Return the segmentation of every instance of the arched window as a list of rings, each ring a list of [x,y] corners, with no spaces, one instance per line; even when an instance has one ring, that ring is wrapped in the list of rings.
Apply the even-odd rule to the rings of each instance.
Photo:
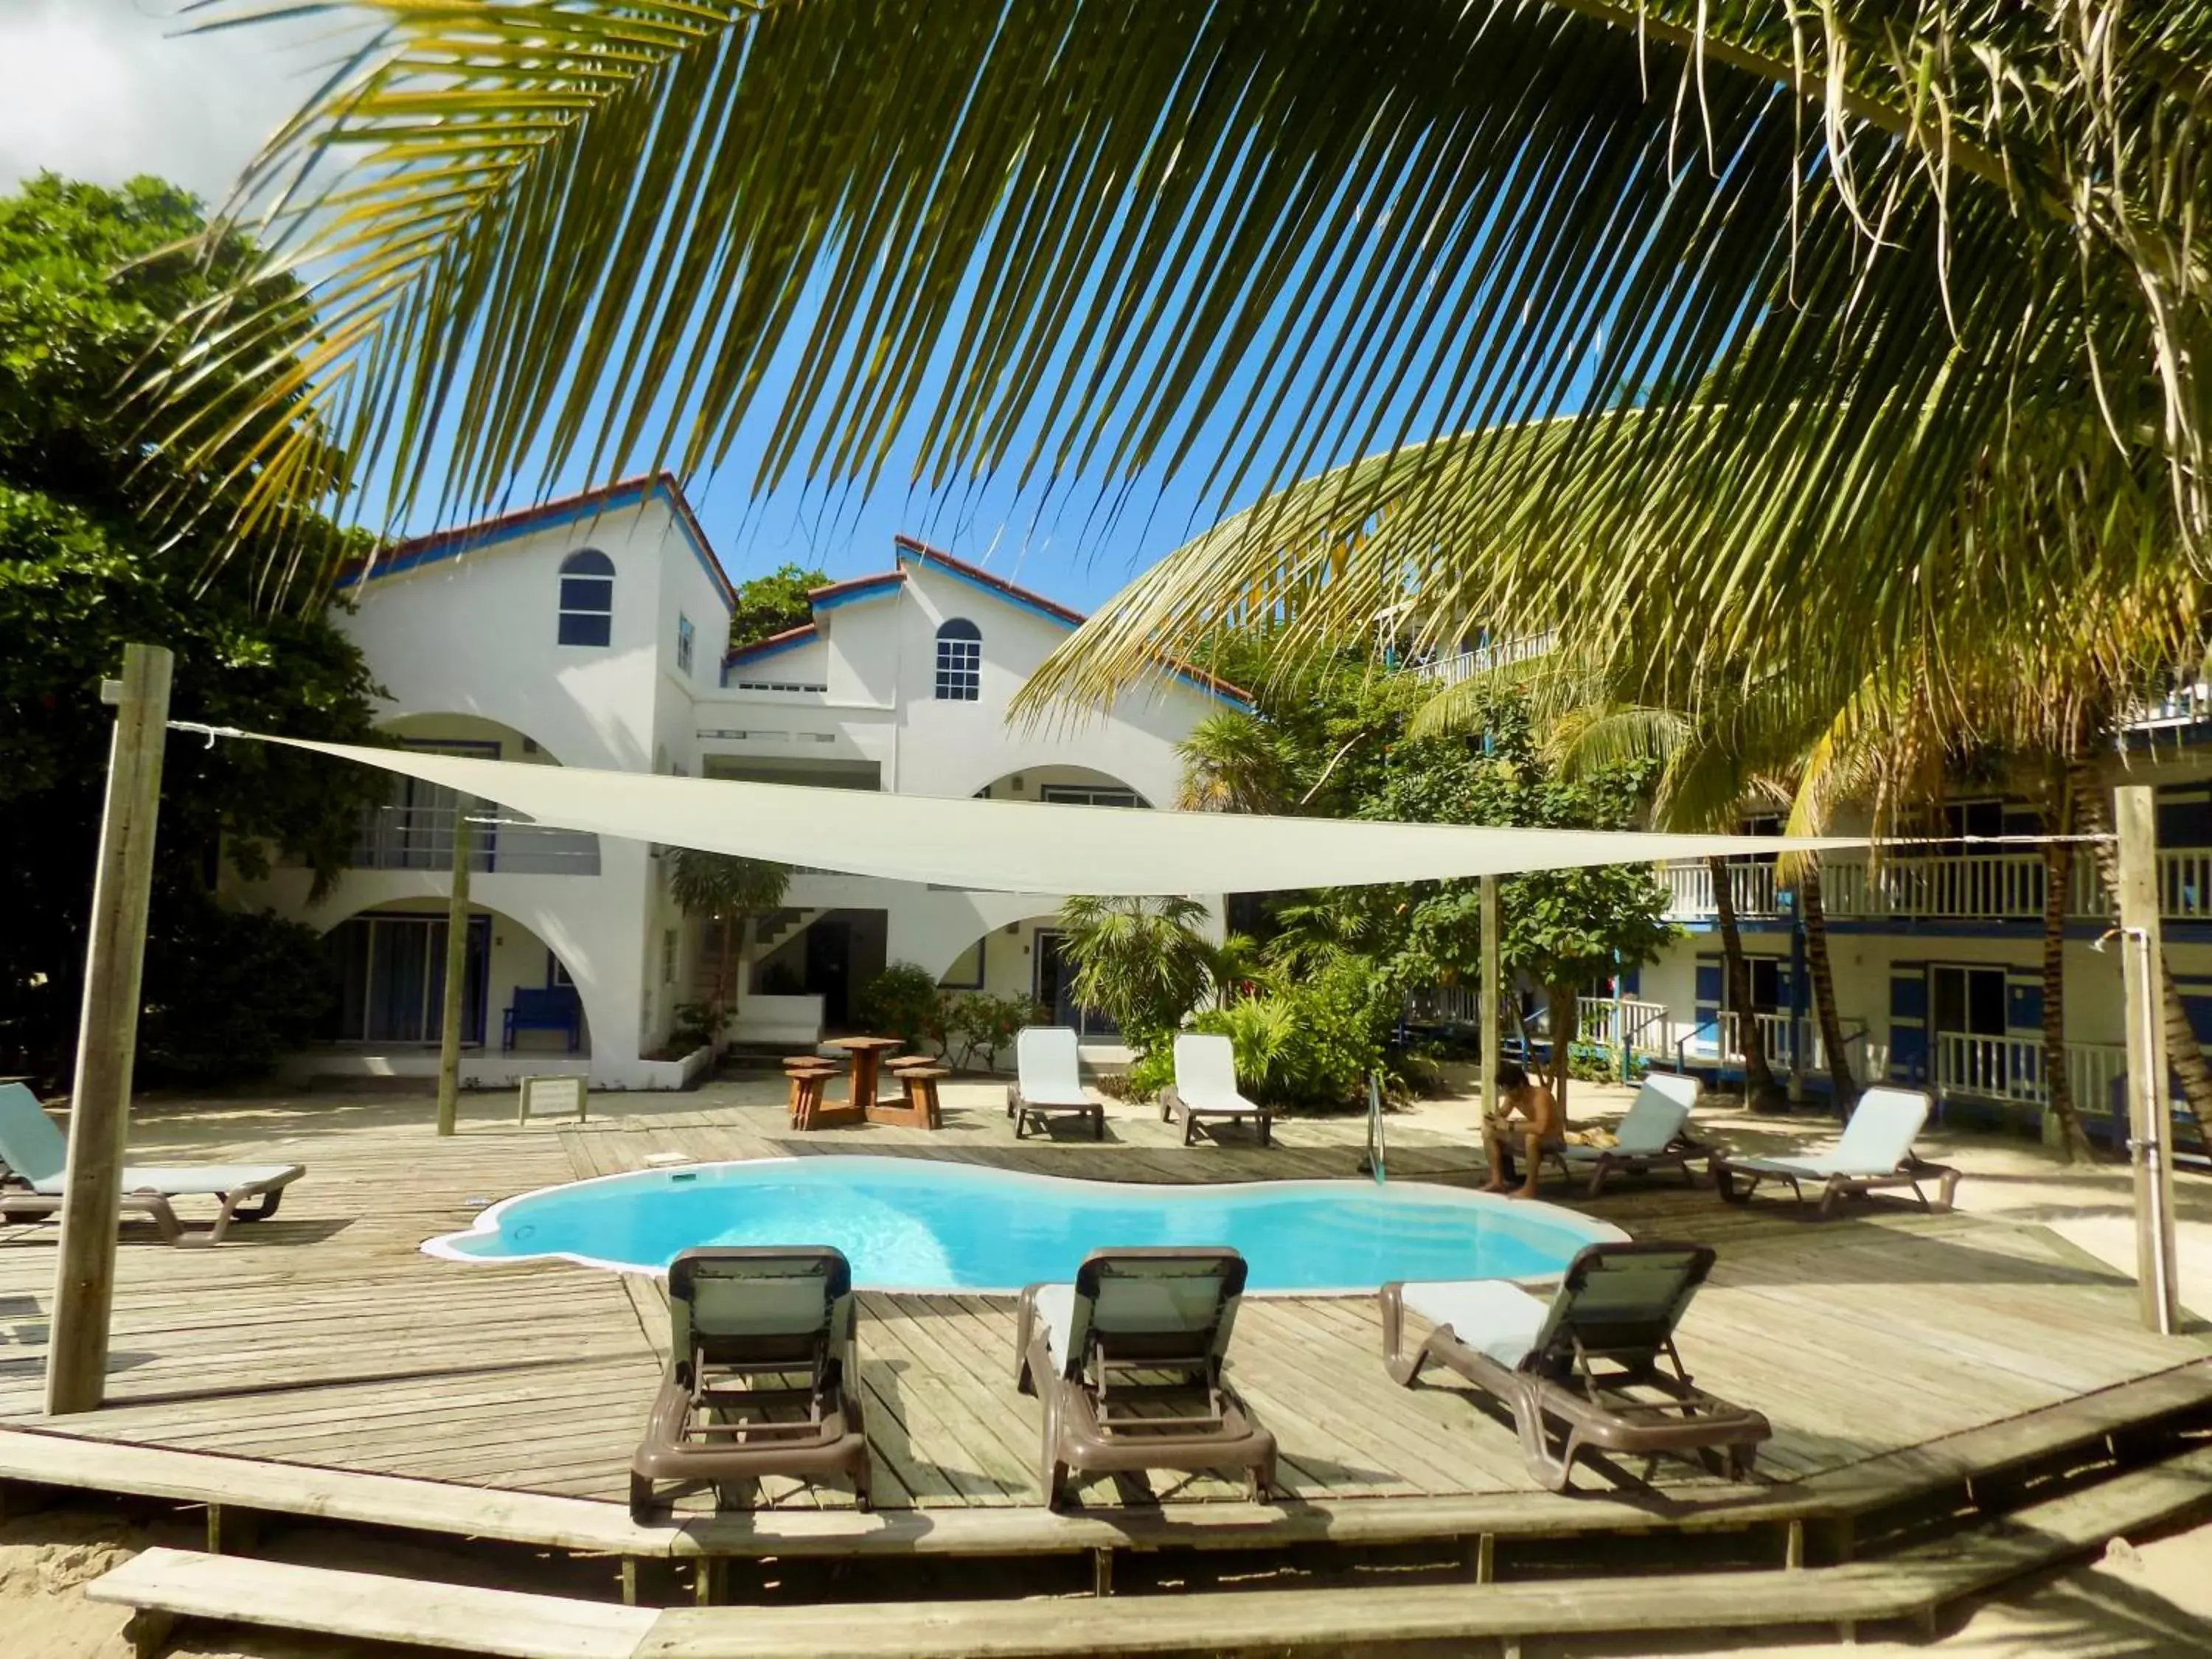
[[[567,556],[561,567],[557,642],[565,646],[605,647],[611,643],[611,617],[615,568],[610,557],[597,550],[582,549]]]
[[[953,618],[942,624],[937,633],[935,694],[938,700],[976,701],[980,699],[981,631],[975,624],[965,619]]]

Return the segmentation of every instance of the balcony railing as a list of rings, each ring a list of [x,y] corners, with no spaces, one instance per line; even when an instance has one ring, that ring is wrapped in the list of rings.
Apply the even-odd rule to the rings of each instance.
[[[2046,873],[2041,855],[2033,853],[1891,856],[1876,865],[1863,858],[1828,856],[1820,866],[1826,915],[1838,919],[1986,920],[2039,921],[2044,915]],[[2174,920],[2212,919],[2212,850],[2180,849],[2158,854],[2158,878],[2163,916]],[[1667,915],[1674,921],[1711,920],[1716,915],[1711,868],[1703,861],[1682,861],[1662,866],[1661,874],[1670,895]],[[1787,913],[1787,895],[1769,864],[1729,865],[1732,896],[1738,917],[1758,920]],[[2072,861],[2067,904],[2069,918],[2101,921],[2114,914],[2094,859],[2083,848]]]
[[[1939,1031],[1935,1040],[1933,1081],[1939,1096],[2042,1107],[2049,1103],[2042,1042],[2037,1037],[1978,1036]],[[2068,1043],[2067,1072],[2075,1109],[2087,1115],[2104,1115],[2112,1109],[2113,1082],[2126,1071],[2126,1048],[2121,1044]]]
[[[1415,678],[1444,686],[1457,684],[1471,678],[1548,653],[1555,647],[1556,635],[1549,631],[1497,641],[1413,665]]]
[[[500,809],[471,809],[470,871],[482,873],[594,876],[600,874],[599,843],[595,835],[517,821]],[[449,872],[453,869],[457,811],[453,806],[386,805],[362,812],[348,862],[355,869]]]

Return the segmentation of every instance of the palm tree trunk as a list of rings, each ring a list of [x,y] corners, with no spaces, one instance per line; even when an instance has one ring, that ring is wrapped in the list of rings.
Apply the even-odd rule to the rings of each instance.
[[[1807,859],[1797,880],[1797,896],[1805,930],[1806,961],[1831,1084],[1833,1107],[1839,1116],[1846,1115],[1859,1090],[1852,1074],[1834,991],[1820,868],[1817,859]]]
[[[2160,965],[2163,1018],[2168,1052],[2168,1063],[2193,1114],[2203,1122],[2212,1111],[2212,1070],[2198,1042],[2166,956],[2161,950]],[[2077,763],[2070,770],[2070,786],[2081,829],[2097,838],[2091,842],[2103,889],[2116,908],[2118,903],[2118,861],[2111,816],[2105,799],[2087,764]],[[2116,1123],[2115,1134],[2123,1131]]]
[[[729,1018],[729,988],[732,977],[734,937],[738,921],[726,914],[720,921],[719,945],[713,1013],[714,1026],[709,1048],[716,1054],[720,1054]]]
[[[2067,842],[2053,840],[2044,844],[2043,857],[2045,891],[2041,945],[2042,1012],[2042,1063],[2048,1107],[2061,1127],[2060,1154],[2063,1162],[2088,1161],[2093,1154],[2072,1097],[2064,1032],[2064,928],[2072,865],[2072,847]],[[2063,811],[2053,816],[2063,834],[2069,817]]]
[[[1778,1105],[1781,1093],[1765,1058],[1762,1034],[1752,1006],[1750,978],[1741,948],[1727,860],[1717,856],[1707,860],[1712,879],[1717,922],[1723,945],[1729,1004],[1736,1011],[1739,1043],[1744,1060],[1746,1102],[1758,1109],[1772,1109]]]

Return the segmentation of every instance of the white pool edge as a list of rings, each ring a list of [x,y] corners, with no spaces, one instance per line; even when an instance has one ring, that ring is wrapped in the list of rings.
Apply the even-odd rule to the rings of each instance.
[[[906,1166],[947,1164],[968,1170],[984,1170],[994,1178],[1045,1188],[1066,1185],[1112,1188],[1115,1191],[1188,1194],[1196,1187],[1224,1190],[1361,1189],[1366,1191],[1410,1188],[1479,1209],[1508,1206],[1508,1212],[1561,1218],[1576,1231],[1589,1231],[1589,1243],[1630,1242],[1630,1234],[1618,1226],[1545,1200],[1518,1199],[1415,1181],[1376,1182],[1358,1177],[1247,1182],[1151,1182],[1092,1181],[932,1158],[906,1158],[866,1153],[838,1153],[822,1156]],[[773,1158],[714,1160],[643,1168],[555,1183],[500,1200],[480,1212],[467,1227],[423,1240],[417,1249],[434,1258],[474,1267],[500,1267],[556,1260],[608,1272],[662,1279],[667,1269],[557,1249],[494,1258],[465,1253],[448,1241],[498,1235],[501,1215],[510,1207],[546,1194],[594,1185],[690,1170],[820,1163],[819,1156],[785,1155]],[[927,1296],[1019,1296],[1026,1285],[878,1288],[855,1285],[856,1291],[870,1294]],[[1247,1290],[1252,1298],[1371,1297],[1379,1285]],[[1523,1284],[1553,1283],[1557,1274],[1538,1274],[1512,1279]]]

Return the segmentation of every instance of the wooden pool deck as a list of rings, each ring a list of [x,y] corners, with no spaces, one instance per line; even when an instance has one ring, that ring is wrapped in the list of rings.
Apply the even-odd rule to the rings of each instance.
[[[483,1201],[672,1154],[699,1160],[861,1152],[950,1158],[1085,1178],[1171,1182],[1350,1176],[1361,1150],[1359,1122],[1290,1119],[1277,1125],[1278,1146],[1181,1146],[1146,1114],[1121,1108],[1103,1146],[1066,1125],[1051,1142],[1017,1142],[989,1088],[952,1088],[942,1133],[872,1127],[798,1136],[785,1130],[775,1085],[693,1096],[595,1098],[592,1122],[513,1124],[500,1102],[474,1101],[459,1137],[436,1141],[427,1101],[240,1105],[175,1132],[153,1116],[137,1142],[173,1157],[287,1158],[309,1166],[277,1217],[210,1251],[128,1242],[121,1254],[108,1407],[59,1420],[40,1416],[53,1230],[0,1231],[0,1425],[106,1442],[584,1501],[619,1535],[628,1463],[661,1367],[666,1312],[659,1282],[556,1262],[472,1267],[423,1256],[422,1239],[465,1226]],[[1654,1473],[1667,1504],[1681,1512],[1830,1486],[1857,1468],[1900,1468],[1925,1449],[2165,1374],[2212,1399],[2203,1335],[2159,1338],[2137,1328],[2132,1285],[2045,1229],[1876,1202],[1825,1224],[1774,1204],[1738,1209],[1666,1179],[1581,1204],[1638,1237],[1702,1239],[1720,1248],[1720,1266],[1686,1322],[1683,1353],[1703,1385],[1764,1411],[1775,1426],[1753,1493],[1664,1464]],[[1286,1539],[1301,1501],[1330,1515],[1557,1509],[1522,1468],[1514,1435],[1449,1378],[1401,1390],[1382,1372],[1376,1309],[1368,1298],[1265,1297],[1247,1302],[1231,1371],[1281,1443]],[[1012,1386],[1012,1301],[991,1296],[863,1296],[859,1360],[882,1517],[854,1515],[842,1494],[787,1486],[762,1495],[824,1552],[896,1528],[896,1513],[977,1511],[1015,1549],[1019,1514],[1038,1510],[1039,1407]],[[1164,1517],[1252,1512],[1224,1481],[1099,1478],[1082,1490],[1085,1511]],[[1393,1177],[1467,1183],[1474,1158],[1462,1137],[1404,1129],[1391,1142]]]

